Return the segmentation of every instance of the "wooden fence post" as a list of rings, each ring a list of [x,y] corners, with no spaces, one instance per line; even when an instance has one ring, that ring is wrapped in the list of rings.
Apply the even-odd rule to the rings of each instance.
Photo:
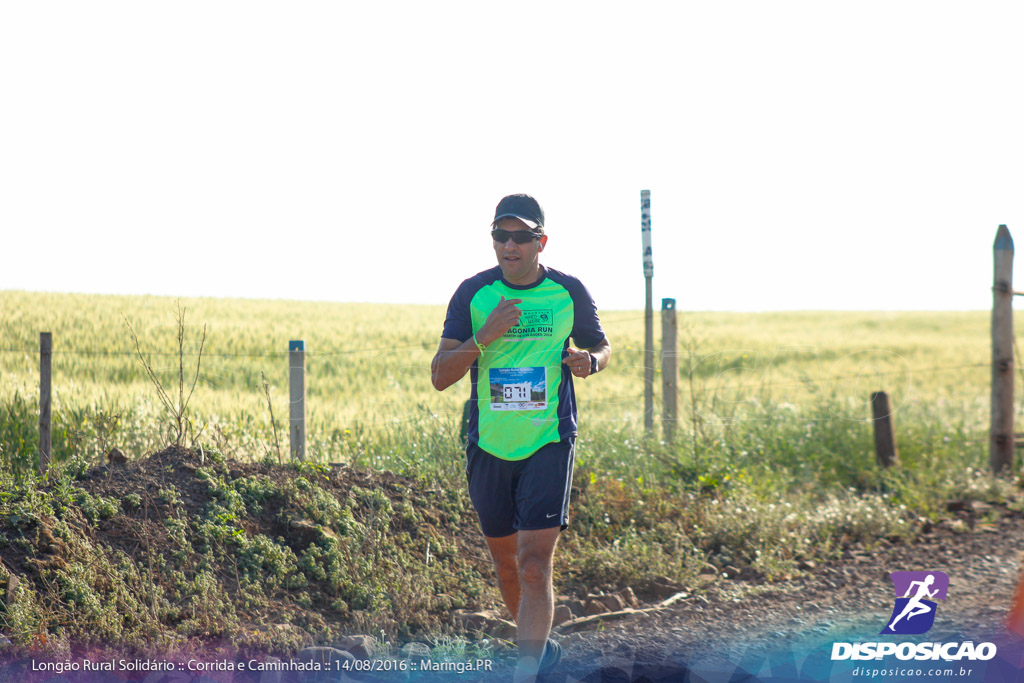
[[[678,360],[677,337],[677,315],[675,299],[662,298],[662,333],[663,427],[664,439],[668,444],[673,444],[678,415]]]
[[[41,474],[45,474],[51,461],[52,447],[51,412],[52,348],[52,332],[41,332],[40,337],[40,409],[39,430],[40,434],[39,451],[39,469]]]
[[[291,459],[305,460],[305,440],[306,435],[305,412],[305,345],[303,340],[290,340],[289,345],[289,373],[290,395],[290,443]]]
[[[871,397],[876,453],[876,460],[879,466],[887,468],[898,462],[898,451],[895,441],[891,406],[888,394],[884,392],[873,392]]]
[[[653,261],[651,239],[650,190],[641,190],[641,225],[643,252],[643,267],[645,279],[645,338],[644,361],[644,425],[646,434],[650,435],[653,430],[653,408],[654,370],[653,309],[652,295]]]
[[[1014,250],[1013,240],[1006,225],[999,225],[994,245],[994,268],[993,305],[991,329],[992,337],[992,374],[990,452],[990,466],[994,474],[1005,473],[1012,468],[1014,456],[1014,378],[1013,317],[1012,300],[1013,296],[1012,277]]]

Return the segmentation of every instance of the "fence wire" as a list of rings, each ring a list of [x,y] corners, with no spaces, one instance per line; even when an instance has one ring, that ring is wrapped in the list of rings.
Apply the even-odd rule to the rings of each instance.
[[[379,347],[339,351],[304,351],[307,357],[333,357],[368,354],[393,351],[426,350],[421,343],[413,345]],[[54,355],[109,356],[128,356],[137,357],[138,353],[133,350],[54,349],[50,352]],[[228,359],[241,358],[280,357],[288,356],[292,351],[241,352],[231,353],[214,353],[203,350],[202,356]],[[0,348],[0,353],[39,354],[39,347],[29,349],[7,348]],[[178,357],[178,352],[142,352],[145,357]],[[185,357],[198,355],[196,351],[182,353]]]
[[[990,367],[990,363],[973,363],[953,366],[936,366],[883,371],[866,371],[845,375],[830,375],[826,373],[815,376],[807,375],[801,379],[778,382],[765,382],[752,379],[748,383],[762,389],[777,389],[798,387],[819,382],[878,377],[886,377],[919,374],[937,374],[962,370]],[[320,352],[304,351],[307,359],[344,357],[413,350],[425,350],[421,344],[402,346],[396,346]],[[124,350],[54,349],[52,355],[83,356],[124,356],[138,358],[138,352]],[[220,353],[209,353],[204,351],[202,356],[206,358],[233,359],[258,358],[278,358],[288,356],[291,351]],[[0,353],[37,354],[39,349],[0,348]],[[686,364],[707,358],[709,354],[697,355],[686,355],[680,354],[676,356]],[[143,353],[147,357],[178,357],[179,353],[169,352]],[[727,367],[709,375],[730,373],[734,374],[747,368]],[[689,375],[685,367],[679,369],[680,377],[686,379]],[[750,371],[752,376],[766,373],[753,367]],[[184,358],[199,354],[193,352],[183,354]],[[643,376],[638,374],[637,379],[642,382]],[[640,370],[644,366],[635,366]]]

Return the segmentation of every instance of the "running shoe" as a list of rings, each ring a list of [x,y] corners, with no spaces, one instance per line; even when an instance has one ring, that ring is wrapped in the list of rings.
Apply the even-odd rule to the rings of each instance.
[[[538,673],[545,673],[554,667],[561,660],[562,654],[562,649],[558,642],[548,637],[546,644],[538,669]]]

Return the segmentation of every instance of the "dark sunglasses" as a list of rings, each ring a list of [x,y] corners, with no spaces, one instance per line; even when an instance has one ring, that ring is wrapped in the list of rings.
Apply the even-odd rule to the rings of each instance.
[[[497,242],[503,244],[510,238],[517,244],[525,244],[535,239],[540,239],[541,235],[530,231],[509,231],[502,229],[493,229],[491,232],[492,239]]]

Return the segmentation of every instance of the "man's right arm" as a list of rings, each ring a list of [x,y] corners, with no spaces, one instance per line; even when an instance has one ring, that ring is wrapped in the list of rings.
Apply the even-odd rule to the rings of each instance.
[[[431,368],[431,378],[433,386],[439,391],[443,391],[463,377],[481,353],[472,338],[462,342],[456,339],[442,338],[440,342],[439,348],[432,361]]]

